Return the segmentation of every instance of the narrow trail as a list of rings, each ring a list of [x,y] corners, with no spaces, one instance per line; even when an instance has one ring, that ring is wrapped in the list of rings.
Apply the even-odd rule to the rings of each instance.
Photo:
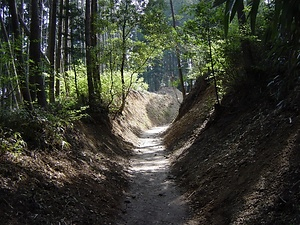
[[[141,136],[139,142],[140,142],[139,146],[135,149],[135,154],[131,161],[131,168],[130,172],[131,176],[131,183],[129,193],[127,193],[126,198],[123,205],[121,218],[118,224],[139,225],[160,224],[158,225],[171,224],[179,225],[188,224],[188,207],[185,201],[178,191],[169,173],[170,165],[170,161],[165,151],[161,136],[167,127],[157,127],[144,132]]]

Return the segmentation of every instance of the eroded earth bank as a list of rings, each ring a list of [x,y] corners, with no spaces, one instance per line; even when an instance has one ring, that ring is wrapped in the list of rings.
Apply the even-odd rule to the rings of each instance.
[[[300,93],[299,86],[292,90],[286,98],[279,101],[272,98],[268,90],[262,90],[260,86],[249,85],[225,96],[222,100],[221,107],[211,107],[214,103],[214,88],[203,81],[199,81],[196,87],[196,91],[189,94],[182,106],[176,122],[171,125],[165,138],[165,142],[170,152],[175,158],[171,171],[193,207],[197,224],[205,225],[212,224],[300,224],[300,134],[299,111]]]

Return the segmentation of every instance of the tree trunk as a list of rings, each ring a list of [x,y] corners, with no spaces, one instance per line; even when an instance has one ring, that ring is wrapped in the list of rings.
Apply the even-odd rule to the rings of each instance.
[[[184,83],[182,68],[181,63],[180,49],[179,48],[178,43],[176,43],[175,51],[176,51],[177,60],[177,64],[179,75],[180,82],[182,90],[181,89],[183,97],[185,97],[186,93]],[[173,27],[176,31],[176,22],[174,9],[173,5],[173,1],[171,0],[170,1],[170,5],[172,17],[173,25]]]
[[[80,97],[78,86],[77,72],[76,67],[76,62],[74,58],[72,57],[74,52],[74,39],[73,30],[71,26],[70,36],[71,46],[71,58],[72,66],[74,73],[74,78],[75,90],[77,98],[77,102],[78,100],[79,104],[81,100]]]
[[[122,101],[120,109],[120,114],[124,110],[126,101],[126,90],[125,83],[124,72],[125,68],[126,52],[126,26],[127,24],[126,15],[124,15],[124,19],[122,27],[122,58],[120,71],[121,75],[122,94]],[[127,10],[127,3],[125,3],[126,5],[126,12]]]
[[[93,79],[93,71],[91,49],[92,45],[91,44],[91,2],[90,0],[86,0],[86,7],[85,26],[85,31],[86,51],[86,56],[87,76],[88,85],[89,101],[89,105],[91,110],[94,110],[96,107],[96,101],[94,92],[95,92],[94,88]]]
[[[30,76],[31,84],[33,88],[31,94],[32,101],[33,100],[35,100],[37,96],[38,103],[41,107],[45,108],[47,104],[46,97],[44,80],[42,74],[42,72],[40,68],[41,59],[40,48],[40,34],[41,36],[40,30],[39,7],[38,0],[31,0],[31,13],[30,36],[30,47],[29,51],[30,65]]]
[[[211,66],[211,70],[213,77],[214,82],[215,92],[216,97],[217,105],[220,105],[219,95],[218,93],[217,82],[215,74],[214,65],[212,51],[211,37],[210,34],[210,28],[208,28],[208,39],[209,47],[209,51]]]
[[[70,89],[68,79],[68,75],[67,71],[69,70],[69,47],[68,45],[69,41],[68,37],[69,39],[68,33],[69,35],[69,21],[70,15],[69,10],[70,7],[69,0],[65,0],[65,13],[64,18],[65,16],[64,23],[64,71],[63,75],[65,87],[66,96],[69,96],[70,92]]]
[[[27,80],[27,76],[25,72],[25,66],[24,61],[22,55],[22,47],[21,34],[17,10],[16,4],[15,0],[8,1],[9,3],[9,8],[12,19],[12,27],[14,35],[16,48],[14,52],[15,52],[15,56],[11,59],[14,60],[14,57],[17,62],[15,68],[16,72],[15,76],[16,76],[17,85],[19,86],[18,81],[18,77],[20,80],[20,86],[25,105],[29,110],[33,109]],[[19,102],[23,101],[22,100],[20,94],[19,87],[17,87],[17,93],[16,95]],[[5,27],[4,26],[3,31],[5,31]]]
[[[121,28],[122,30],[122,51],[121,67],[120,70],[121,76],[122,94],[122,101],[121,106],[119,110],[120,113],[122,113],[125,107],[126,101],[126,94],[125,77],[125,73],[124,75],[125,70],[126,54],[127,43],[126,42],[126,31],[127,21],[126,14],[124,14],[124,20]],[[128,4],[126,0],[125,2],[125,12],[129,11],[128,10]]]
[[[100,73],[100,69],[97,63],[96,64],[98,56],[98,55],[95,51],[93,54],[92,52],[93,71],[93,75],[95,94],[97,100],[101,100],[101,86]],[[97,9],[97,0],[92,0],[91,5],[92,6],[91,15],[92,22],[91,23],[91,44],[93,49],[95,49],[97,46],[97,34],[96,27]]]
[[[57,0],[52,0],[52,3],[50,7],[49,27],[48,53],[48,57],[50,62],[50,71],[49,90],[49,97],[50,103],[54,103],[55,101],[55,50],[56,30],[56,22],[57,4]]]
[[[57,39],[56,58],[55,68],[56,72],[55,90],[55,94],[56,98],[59,98],[60,94],[60,81],[61,63],[61,57],[62,51],[61,53],[62,39],[62,29],[63,11],[63,0],[60,0],[59,8],[60,6],[59,12],[58,31]]]

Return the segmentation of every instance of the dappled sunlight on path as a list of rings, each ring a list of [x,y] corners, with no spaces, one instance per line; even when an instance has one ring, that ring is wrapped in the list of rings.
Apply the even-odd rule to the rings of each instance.
[[[183,224],[187,224],[188,208],[184,199],[179,193],[169,172],[170,162],[163,143],[162,134],[168,127],[157,127],[144,132],[140,137],[138,146],[134,149],[135,153],[131,161],[130,176],[131,174],[131,184],[129,192],[126,195],[119,224],[141,225],[156,224],[174,224],[178,225]]]

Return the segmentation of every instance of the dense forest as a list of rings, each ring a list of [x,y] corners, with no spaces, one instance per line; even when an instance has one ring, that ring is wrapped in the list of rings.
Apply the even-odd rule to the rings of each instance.
[[[126,98],[130,89],[142,89],[157,90],[162,86],[177,86],[184,94],[196,78],[202,76],[214,80],[217,90],[216,94],[221,96],[237,84],[262,81],[269,82],[268,87],[276,92],[273,97],[279,98],[298,79],[299,53],[299,4],[295,1],[240,1],[164,1],[160,0],[140,1],[74,1],[70,0],[62,1],[1,1],[1,109],[14,111],[21,109],[34,110],[37,106],[48,110],[58,105],[66,105],[71,108],[87,105],[91,108],[100,108],[110,110],[123,110]]]

